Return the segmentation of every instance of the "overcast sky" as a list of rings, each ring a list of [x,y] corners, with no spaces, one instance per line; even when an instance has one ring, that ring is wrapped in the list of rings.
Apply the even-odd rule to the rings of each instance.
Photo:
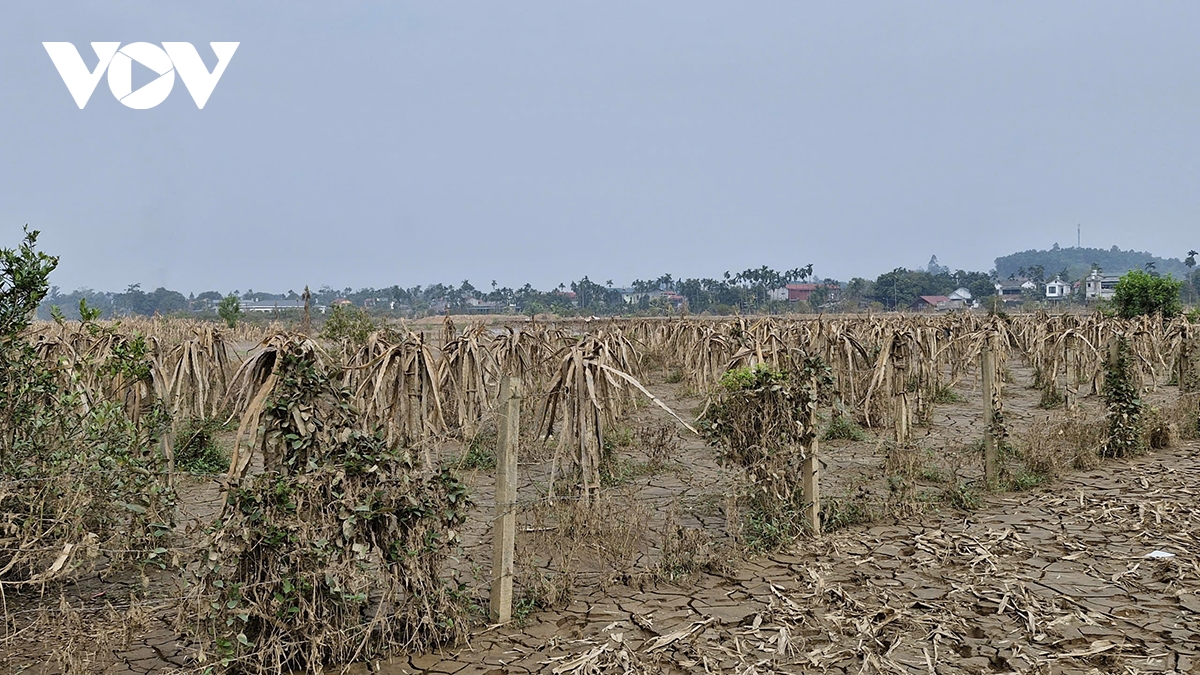
[[[1122,246],[1174,258],[1200,245],[1197,151],[1200,144],[1200,3],[1062,2],[560,2],[91,2],[6,2],[0,36],[0,245],[14,246],[25,222],[43,231],[44,250],[62,257],[52,283],[118,291],[131,283],[190,291],[459,283],[550,286],[586,275],[601,283],[659,276],[712,276],[766,264],[781,270],[811,263],[822,277],[874,276],[898,266],[923,267],[932,253],[952,268],[989,270],[996,255],[1074,243],[1079,222],[1084,246]],[[216,62],[209,41],[242,43],[204,109],[199,110],[177,77],[171,97],[153,110],[126,109],[102,80],[85,109],[77,108],[41,42],[72,41],[92,68],[91,41],[193,42],[210,69]]]

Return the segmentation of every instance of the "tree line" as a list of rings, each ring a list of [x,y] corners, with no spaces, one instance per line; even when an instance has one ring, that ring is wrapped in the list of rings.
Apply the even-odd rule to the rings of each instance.
[[[873,279],[854,277],[847,282],[815,276],[812,264],[786,270],[763,266],[713,277],[678,278],[669,273],[633,281],[628,288],[617,288],[611,279],[598,283],[587,276],[549,289],[538,289],[527,283],[519,287],[500,286],[495,280],[481,289],[466,279],[458,284],[349,288],[321,287],[309,293],[313,306],[329,306],[338,301],[348,301],[355,306],[410,316],[478,308],[497,313],[555,313],[563,315],[661,314],[680,311],[720,314],[798,311],[855,311],[867,308],[889,310],[909,308],[920,296],[945,296],[965,287],[974,299],[984,301],[995,293],[995,282],[1007,280],[997,269],[990,272],[955,270],[939,265],[935,256],[925,269],[896,268]],[[82,288],[66,294],[54,285],[39,307],[39,316],[49,319],[54,306],[67,318],[78,319],[81,301],[107,318],[129,315],[149,316],[188,313],[214,314],[222,301],[244,303],[280,301],[300,302],[304,289],[275,292],[236,289],[230,292],[211,290],[192,295],[161,287],[148,291],[134,283],[119,293]],[[1069,266],[1051,274],[1040,261],[1016,268],[1008,277],[1033,280],[1040,285],[1060,275],[1067,281],[1078,280]],[[1200,270],[1195,269],[1197,252],[1193,251],[1179,266],[1186,271],[1181,299],[1192,304],[1200,297]],[[773,298],[771,291],[807,281],[807,302],[789,302]],[[1161,275],[1154,257],[1143,262],[1143,272]],[[1098,262],[1087,269],[1106,270]]]

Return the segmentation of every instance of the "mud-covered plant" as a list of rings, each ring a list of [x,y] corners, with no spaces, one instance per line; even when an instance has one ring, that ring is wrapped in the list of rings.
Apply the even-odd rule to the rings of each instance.
[[[661,580],[672,583],[684,581],[703,571],[721,573],[729,571],[731,554],[715,541],[711,533],[704,529],[681,525],[678,521],[678,516],[674,505],[668,510],[663,527],[663,534],[661,544],[661,557],[653,570],[654,575]]]
[[[1118,337],[1110,350],[1110,355],[1106,365],[1103,393],[1107,409],[1108,429],[1108,438],[1102,449],[1102,457],[1124,457],[1140,453],[1144,448],[1143,429],[1141,421],[1143,405],[1140,391],[1134,379],[1134,367],[1128,338]]]
[[[1052,380],[1048,380],[1040,389],[1041,393],[1039,398],[1038,407],[1044,409],[1054,409],[1062,406],[1064,402],[1064,397],[1059,387]]]
[[[762,364],[753,367],[730,370],[722,377],[719,389],[701,417],[701,429],[709,441],[719,449],[719,458],[723,463],[745,468],[743,544],[754,550],[768,550],[783,545],[802,532],[802,514],[806,504],[801,483],[802,464],[818,435],[816,411],[825,393],[832,385],[829,369],[823,361],[798,351],[789,355],[785,367],[777,368]]]
[[[99,360],[93,369],[100,381],[93,390],[81,385],[75,362],[41,358],[27,331],[32,312],[47,290],[47,277],[58,260],[36,250],[37,232],[26,232],[25,242],[16,250],[0,249],[0,531],[6,540],[0,555],[0,584],[7,586],[44,585],[94,567],[103,552],[110,563],[149,559],[160,565],[172,524],[174,495],[166,475],[167,460],[159,445],[169,421],[163,405],[149,400],[138,418],[131,417],[122,403],[102,394],[123,391],[118,381],[142,374],[137,345]]]
[[[374,658],[394,650],[420,650],[464,636],[466,609],[459,592],[442,578],[442,563],[456,543],[470,503],[465,486],[448,472],[422,472],[410,451],[390,445],[382,435],[363,432],[349,392],[336,385],[341,373],[327,367],[305,338],[287,336],[275,339],[275,364],[254,399],[262,400],[260,441],[249,449],[263,452],[264,472],[246,477],[235,471],[229,481],[226,506],[202,548],[197,582],[191,591],[188,609],[204,662],[219,672],[318,672],[327,664]]]
[[[476,431],[463,440],[464,452],[458,463],[458,468],[466,470],[486,470],[495,469],[497,460],[495,450],[497,442],[497,432],[494,426],[487,426]]]

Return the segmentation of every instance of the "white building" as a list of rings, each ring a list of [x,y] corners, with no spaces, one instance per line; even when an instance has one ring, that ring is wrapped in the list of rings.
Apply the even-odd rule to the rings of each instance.
[[[1061,277],[1056,277],[1054,280],[1046,284],[1045,291],[1045,297],[1049,300],[1054,301],[1063,300],[1069,297],[1072,292],[1072,286],[1068,283],[1062,281]]]
[[[1085,279],[1085,296],[1089,301],[1096,298],[1105,299],[1111,299],[1115,294],[1115,289],[1120,277],[1112,275],[1102,275],[1099,271],[1094,271]]]

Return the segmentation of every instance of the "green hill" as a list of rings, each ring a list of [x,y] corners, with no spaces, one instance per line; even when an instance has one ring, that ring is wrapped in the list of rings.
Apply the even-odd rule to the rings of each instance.
[[[995,258],[995,268],[999,278],[1006,279],[1013,275],[1019,276],[1022,268],[1030,277],[1029,269],[1041,265],[1046,279],[1052,279],[1066,269],[1070,280],[1077,280],[1087,275],[1094,264],[1098,264],[1105,274],[1122,274],[1133,269],[1144,269],[1147,262],[1153,262],[1157,271],[1164,275],[1169,274],[1178,279],[1187,279],[1189,270],[1180,259],[1158,257],[1146,252],[1122,250],[1115,246],[1110,249],[1088,248],[1061,248],[1057,246],[1049,250],[1029,250]]]

